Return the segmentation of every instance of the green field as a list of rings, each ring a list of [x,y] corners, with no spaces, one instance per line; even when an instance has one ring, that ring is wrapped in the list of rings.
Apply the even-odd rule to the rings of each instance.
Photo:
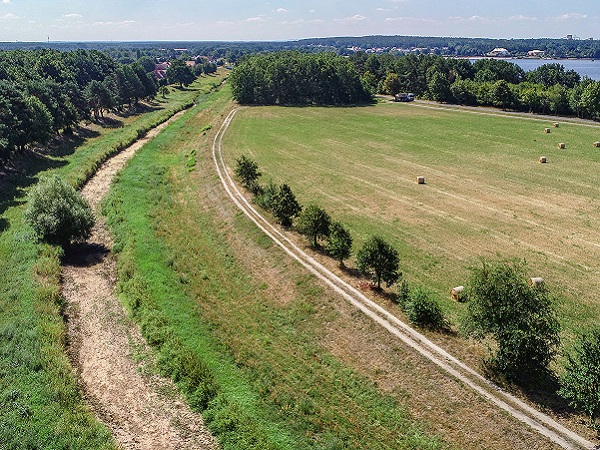
[[[446,311],[455,318],[464,306],[451,302],[448,293],[451,287],[466,283],[470,268],[478,263],[479,258],[526,258],[531,276],[541,276],[559,298],[560,315],[567,331],[595,323],[600,310],[600,152],[592,143],[600,139],[600,127],[563,123],[555,129],[550,121],[386,103],[371,107],[341,108],[294,108],[264,107],[246,108],[239,111],[224,139],[224,152],[231,168],[236,157],[243,153],[256,159],[263,174],[261,182],[289,183],[302,204],[318,202],[335,218],[347,224],[355,238],[356,248],[371,234],[380,234],[391,240],[400,252],[401,268],[409,282],[425,286],[438,294]],[[425,176],[426,185],[415,184],[416,176]],[[548,164],[538,163],[541,155],[548,157]],[[566,150],[558,149],[558,142],[566,143]],[[551,134],[544,133],[545,127],[551,127]]]

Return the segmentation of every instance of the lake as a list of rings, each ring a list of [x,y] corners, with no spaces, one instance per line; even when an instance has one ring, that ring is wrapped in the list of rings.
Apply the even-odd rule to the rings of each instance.
[[[595,80],[600,80],[600,60],[572,59],[559,59],[555,60],[549,59],[527,59],[505,58],[501,58],[506,61],[517,64],[526,71],[531,71],[544,64],[558,63],[563,65],[566,70],[573,70],[580,74],[582,78],[585,76]],[[471,60],[473,63],[475,60]]]

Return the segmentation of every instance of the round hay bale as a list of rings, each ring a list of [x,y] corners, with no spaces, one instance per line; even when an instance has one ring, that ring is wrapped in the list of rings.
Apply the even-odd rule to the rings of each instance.
[[[559,127],[559,123],[558,122],[554,122],[556,123],[553,123],[553,127],[558,128]]]
[[[464,291],[464,286],[458,286],[451,289],[450,294],[451,294],[451,298],[456,301],[462,302],[466,301],[466,294]]]
[[[565,149],[566,147],[565,143],[558,143],[558,148],[561,149]]]
[[[547,159],[546,156],[540,156],[539,161],[541,163],[547,163]]]
[[[425,177],[423,176],[417,176],[416,180],[417,184],[425,184]]]
[[[551,132],[550,128],[545,128],[544,131],[546,133],[550,133]]]
[[[544,284],[544,282],[543,278],[539,277],[533,277],[529,279],[528,284],[531,286],[540,286]]]
[[[594,147],[599,148],[600,148],[600,141],[594,142]]]

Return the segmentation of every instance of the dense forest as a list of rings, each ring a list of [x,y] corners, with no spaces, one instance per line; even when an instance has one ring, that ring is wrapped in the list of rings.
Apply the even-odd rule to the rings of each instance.
[[[141,60],[128,64],[120,64],[103,52],[96,50],[80,50],[62,52],[57,50],[40,49],[32,51],[22,50],[0,51],[0,161],[5,160],[11,153],[33,145],[45,145],[58,133],[70,133],[80,121],[102,118],[105,111],[122,109],[143,99],[155,97],[159,88],[157,81],[150,72],[154,69],[154,62]],[[180,60],[175,60],[167,72],[168,81],[188,85],[197,76]]]
[[[330,53],[307,54],[295,51],[288,51],[249,56],[237,65],[230,76],[230,81],[234,98],[241,103],[250,104],[303,104],[334,105],[364,103],[372,100],[371,96],[364,88],[352,62],[346,58]]]

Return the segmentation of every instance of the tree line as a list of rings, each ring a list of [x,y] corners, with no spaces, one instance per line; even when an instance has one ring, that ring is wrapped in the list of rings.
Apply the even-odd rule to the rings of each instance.
[[[300,104],[336,105],[364,103],[372,100],[370,93],[366,91],[354,66],[348,59],[331,53],[308,54],[295,51],[286,51],[273,53],[250,55],[237,64],[231,73],[230,80],[233,96],[238,102],[246,104],[281,105]]]
[[[127,64],[121,64],[103,52],[96,50],[79,50],[64,52],[42,49],[33,51],[20,50],[0,51],[0,161],[6,160],[13,152],[22,150],[29,146],[48,144],[53,137],[61,133],[69,134],[82,121],[101,119],[107,111],[121,111],[136,104],[141,100],[155,98],[160,87],[165,95],[166,84],[177,84],[181,87],[191,84],[198,75],[214,73],[217,68],[215,64],[203,59],[194,71],[183,59],[173,59],[164,79],[159,82],[152,74],[156,61],[146,56]]]
[[[120,65],[101,52],[80,50],[64,53],[52,50],[25,51],[16,50],[0,52],[0,158],[4,159],[12,152],[35,144],[46,145],[53,136],[61,132],[68,133],[82,120],[89,120],[93,114],[97,117],[107,110],[124,106],[156,95],[157,87],[155,80],[140,64]]]
[[[372,93],[393,94],[400,92],[413,92],[419,97],[441,102],[477,106],[493,106],[505,109],[546,114],[573,115],[584,118],[600,118],[600,82],[587,78],[582,79],[578,73],[572,70],[565,70],[564,66],[558,63],[545,64],[532,71],[526,72],[516,64],[507,61],[495,59],[481,59],[472,63],[466,59],[445,58],[431,55],[418,55],[396,56],[389,54],[378,55],[359,52],[349,57],[360,75],[363,86]]]

